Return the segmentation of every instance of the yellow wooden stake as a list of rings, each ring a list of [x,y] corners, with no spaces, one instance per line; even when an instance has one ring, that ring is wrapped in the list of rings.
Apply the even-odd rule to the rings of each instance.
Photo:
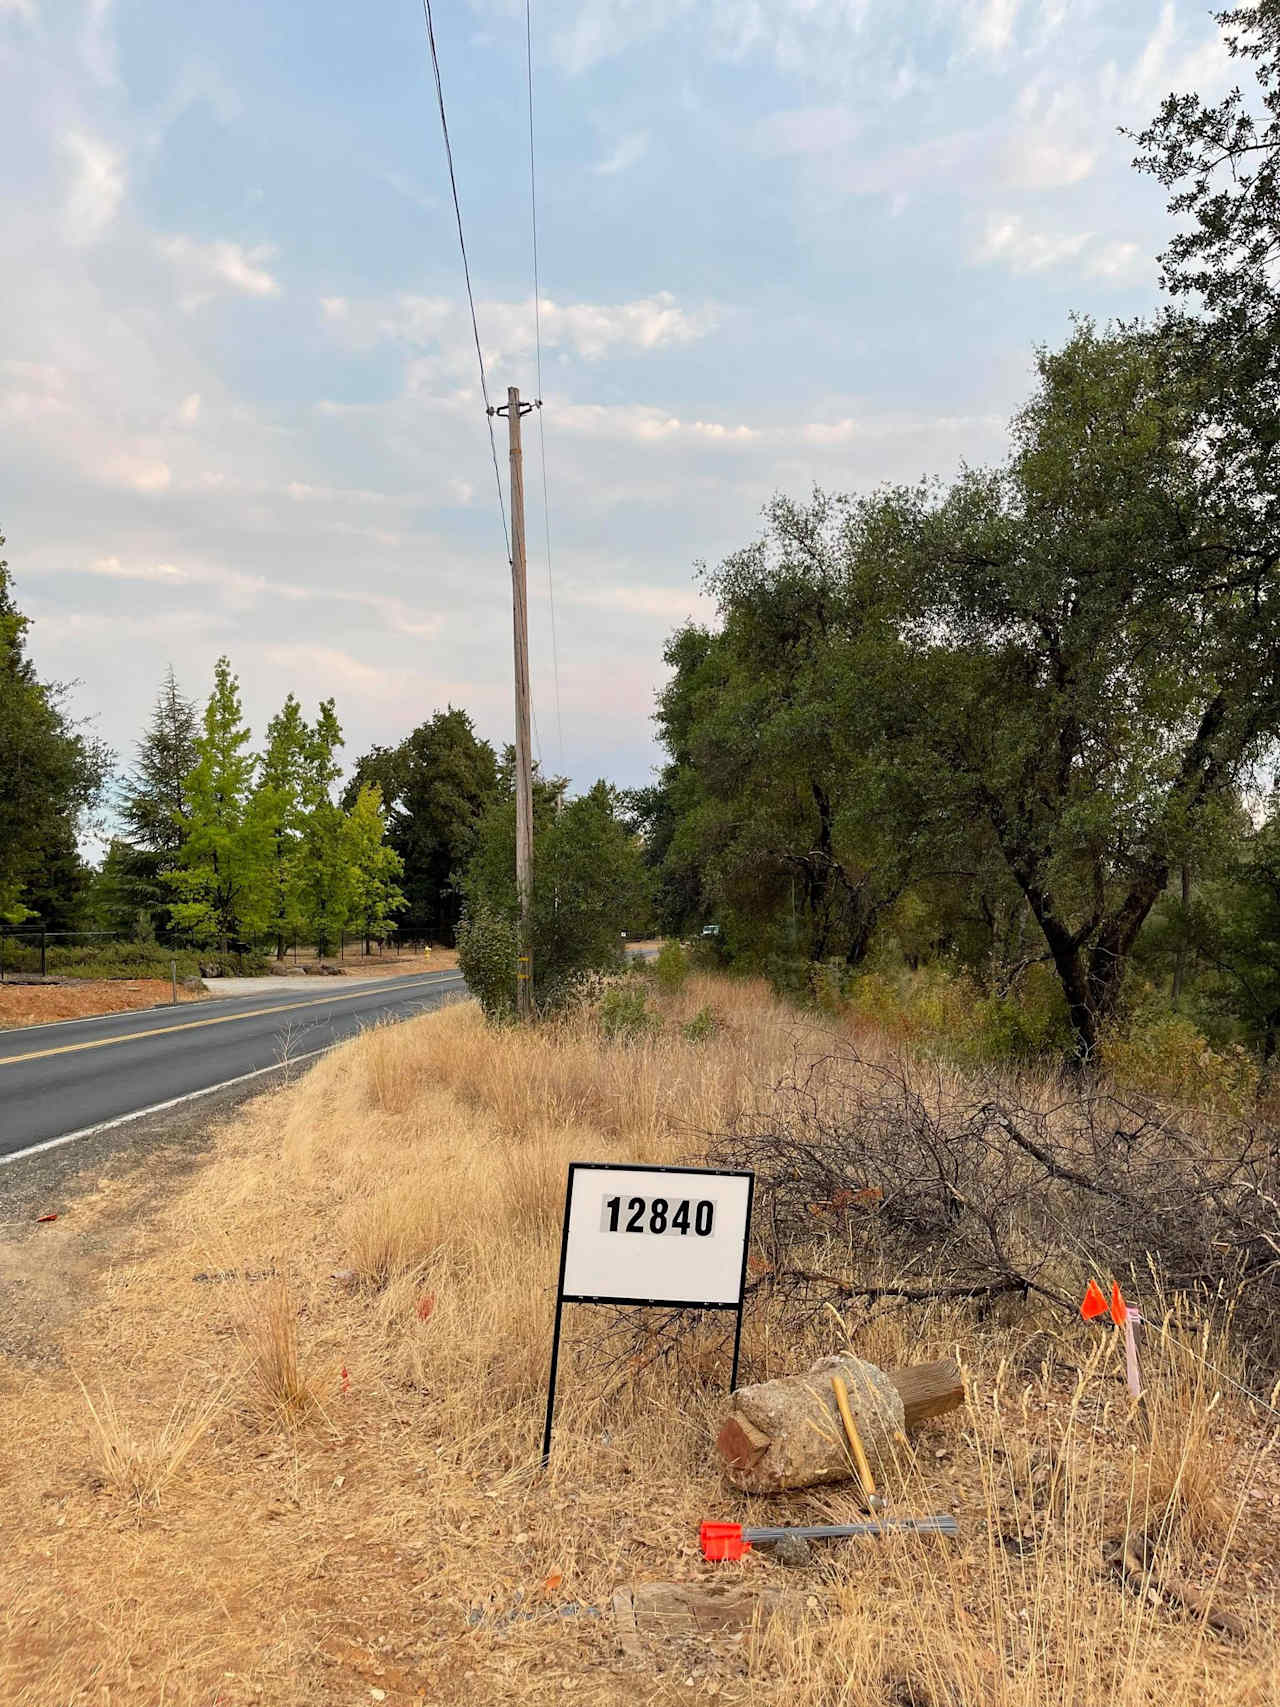
[[[832,1375],[832,1385],[853,1460],[868,1506],[872,1506],[877,1497],[876,1485],[864,1447],[857,1429],[849,1402],[846,1384],[840,1375]]]

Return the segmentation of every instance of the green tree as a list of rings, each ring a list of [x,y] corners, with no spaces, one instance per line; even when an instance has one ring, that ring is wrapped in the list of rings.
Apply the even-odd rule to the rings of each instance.
[[[169,907],[174,924],[199,945],[215,945],[222,954],[258,940],[265,930],[270,910],[269,878],[271,842],[269,819],[255,805],[253,786],[256,759],[247,749],[252,736],[243,721],[238,682],[224,656],[215,665],[214,683],[196,742],[197,761],[186,781],[187,808],[182,821],[184,836],[177,865],[167,879],[176,897]]]
[[[451,706],[418,727],[395,748],[376,747],[357,761],[342,802],[350,810],[364,784],[378,785],[388,816],[388,839],[403,861],[406,908],[400,930],[446,944],[452,943],[462,903],[459,878],[476,849],[479,821],[498,793],[497,768],[493,747],[477,737],[467,712]]]
[[[265,748],[259,760],[254,804],[270,839],[268,929],[274,937],[277,959],[283,959],[288,941],[304,921],[303,890],[303,844],[310,801],[303,800],[311,784],[309,770],[312,733],[302,716],[300,704],[290,692],[281,710],[268,725]]]
[[[862,921],[906,893],[926,900],[940,934],[955,933],[954,902],[936,888],[958,883],[987,896],[992,940],[1029,915],[1059,978],[1081,1056],[1090,1056],[1119,1008],[1129,958],[1148,914],[1181,864],[1202,864],[1221,840],[1245,776],[1280,732],[1280,558],[1257,533],[1254,508],[1224,490],[1203,426],[1203,392],[1182,358],[1179,325],[1101,333],[1084,323],[1060,350],[1039,352],[1039,387],[1012,425],[1013,452],[1003,468],[964,471],[950,487],[889,488],[859,500],[773,506],[770,539],[727,563],[714,580],[723,613],[719,635],[677,639],[676,677],[659,710],[673,763],[697,779],[667,854],[699,872],[705,895],[726,897],[741,918],[780,918],[779,882],[788,865],[804,878],[810,956],[845,942],[856,958]]]
[[[345,854],[351,875],[351,914],[363,936],[366,954],[372,940],[385,941],[395,928],[395,915],[405,907],[405,897],[398,884],[403,872],[403,862],[393,848],[386,844],[386,820],[379,787],[368,783],[361,788],[345,818],[344,827]]]
[[[166,876],[178,863],[187,811],[186,780],[198,761],[196,741],[199,726],[194,704],[181,693],[171,665],[165,674],[146,733],[138,744],[134,767],[122,784],[117,807],[126,835],[112,849],[113,912],[121,918],[131,915],[135,929],[140,915],[145,914],[151,931],[162,930],[168,923],[168,905],[172,891]]]
[[[27,620],[12,602],[8,566],[0,559],[0,920],[15,923],[39,913],[45,925],[57,925],[69,883],[76,888],[69,905],[77,906],[84,883],[83,866],[76,851],[76,834],[84,814],[100,800],[110,759],[107,749],[77,729],[62,707],[62,689],[40,681],[26,652]]]
[[[353,898],[352,873],[345,844],[343,810],[332,800],[332,790],[341,769],[336,753],[344,742],[332,698],[321,703],[316,722],[307,728],[301,762],[301,802],[302,816],[299,892],[303,916],[321,957],[339,948],[351,917]]]
[[[1248,1039],[1257,1045],[1268,1068],[1274,1063],[1280,1043],[1280,794],[1273,794],[1267,818],[1235,847],[1220,883],[1214,884],[1204,903],[1194,911],[1191,927],[1198,951],[1223,975],[1227,1005],[1242,1020]]]
[[[846,683],[850,654],[863,628],[865,599],[849,580],[842,555],[844,503],[816,494],[807,507],[775,500],[765,539],[732,556],[706,579],[720,606],[717,632],[690,626],[674,636],[665,654],[673,673],[659,700],[657,722],[671,761],[661,778],[647,849],[662,860],[660,895],[667,923],[678,928],[712,917],[735,953],[756,960],[772,955],[859,963],[879,922],[910,881],[944,858],[944,829],[927,798],[900,784],[893,771],[877,764],[868,706],[850,696]]]
[[[1090,1054],[1118,1008],[1128,959],[1142,925],[1180,862],[1196,862],[1220,837],[1241,777],[1280,728],[1280,584],[1274,559],[1257,551],[1250,516],[1225,504],[1199,430],[1196,394],[1186,384],[1167,328],[1101,336],[1085,324],[1058,353],[1040,352],[1038,391],[1013,424],[1014,453],[1003,470],[965,473],[948,492],[898,490],[862,502],[851,511],[848,541],[853,584],[885,588],[874,646],[859,645],[849,691],[880,702],[889,759],[914,789],[992,839],[1039,927],[1063,988],[1081,1053]]]
[[[587,972],[617,970],[624,964],[625,937],[646,930],[651,920],[650,890],[639,841],[627,825],[618,793],[603,781],[557,809],[563,784],[537,779],[534,798],[534,885],[531,945],[535,1002],[544,1009],[562,1002]],[[467,918],[495,921],[506,942],[514,945],[519,911],[514,872],[515,846],[515,807],[506,766],[504,796],[491,807],[482,822],[477,850],[467,870],[464,886]],[[508,989],[514,997],[516,967],[512,956]],[[478,940],[470,945],[478,955],[483,944]],[[460,962],[466,972],[466,953]]]

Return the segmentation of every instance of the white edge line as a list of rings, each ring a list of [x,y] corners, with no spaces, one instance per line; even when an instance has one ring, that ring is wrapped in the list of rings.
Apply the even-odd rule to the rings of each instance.
[[[78,1016],[27,1026],[0,1027],[0,1037],[20,1033],[24,1035],[80,1024],[102,1023],[111,1020],[140,1019],[153,1014],[161,1015],[174,1011],[173,1002],[162,1002],[148,1007],[114,1010],[102,1014]],[[442,969],[433,973],[407,974],[401,979],[390,977],[366,981],[376,990],[388,988],[397,983],[414,981],[414,987],[421,987],[418,980],[436,980],[459,975],[456,969]],[[203,1009],[222,1003],[261,999],[250,992],[237,995],[217,995],[211,992],[208,1001],[196,998],[189,1002],[178,1002],[177,1008],[194,1007]],[[278,992],[279,999],[300,993],[300,985]],[[271,992],[263,991],[260,998],[269,1000]],[[334,990],[333,996],[340,996],[343,992]],[[6,983],[4,987],[20,987]],[[356,994],[348,989],[349,996]]]
[[[326,1055],[343,1044],[352,1041],[352,1037],[344,1037],[321,1049],[291,1058],[171,1099],[133,1111],[107,1121],[44,1141],[7,1154],[0,1155],[0,1166],[4,1166],[122,1126],[229,1087],[244,1083],[268,1073],[286,1071],[296,1064]],[[435,976],[449,976],[449,969]]]
[[[104,1122],[28,1146],[23,1149],[0,1156],[0,1167],[136,1121],[220,1090],[246,1082],[269,1073],[286,1071],[294,1065],[326,1054],[351,1039],[345,1038],[322,1049],[276,1063],[189,1093],[136,1110]]]

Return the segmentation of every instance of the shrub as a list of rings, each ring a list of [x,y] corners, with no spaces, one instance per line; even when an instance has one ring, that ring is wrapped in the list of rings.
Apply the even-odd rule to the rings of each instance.
[[[1178,1014],[1137,1014],[1126,1034],[1111,1038],[1103,1045],[1104,1066],[1117,1083],[1150,1095],[1162,1095],[1187,1104],[1240,1114],[1256,1098],[1259,1081],[1258,1063],[1237,1044],[1216,1051],[1188,1018]]]
[[[1026,969],[1012,991],[978,1001],[975,1010],[977,1029],[974,1054],[989,1061],[1025,1061],[1052,1054],[1064,1055],[1071,1048],[1072,1036],[1066,1007],[1059,983],[1048,966],[1038,965]]]
[[[655,959],[649,968],[660,986],[669,993],[674,994],[682,988],[691,970],[690,956],[683,944],[673,938],[663,943]]]
[[[478,909],[460,919],[456,935],[459,968],[472,994],[478,999],[487,1018],[496,1022],[506,1022],[513,1018],[515,1009],[515,987],[519,947],[516,929],[506,919],[487,909]]]
[[[630,1043],[654,1032],[661,1027],[660,1017],[647,1008],[644,988],[638,985],[630,986],[615,983],[605,990],[598,1005],[597,1016],[600,1028],[605,1037],[615,1042]]]
[[[704,1043],[718,1034],[722,1028],[720,1020],[710,1006],[703,1006],[690,1021],[681,1027],[681,1035],[689,1042],[696,1044]]]

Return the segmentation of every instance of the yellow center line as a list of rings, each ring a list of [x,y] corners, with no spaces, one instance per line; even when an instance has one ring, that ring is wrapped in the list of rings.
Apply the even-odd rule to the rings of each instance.
[[[114,1037],[71,1044],[0,1058],[0,1066],[37,1060],[63,1054],[107,1047],[183,1031],[202,1028],[285,1012],[316,1005],[328,1005],[345,1000],[352,1000],[367,995],[369,991],[353,991],[338,995],[311,998],[298,1002],[282,1004],[201,1020],[154,1028]],[[424,982],[414,981],[408,988],[430,987]],[[448,976],[448,972],[431,975],[432,981]],[[384,986],[383,990],[388,994],[393,993]]]

